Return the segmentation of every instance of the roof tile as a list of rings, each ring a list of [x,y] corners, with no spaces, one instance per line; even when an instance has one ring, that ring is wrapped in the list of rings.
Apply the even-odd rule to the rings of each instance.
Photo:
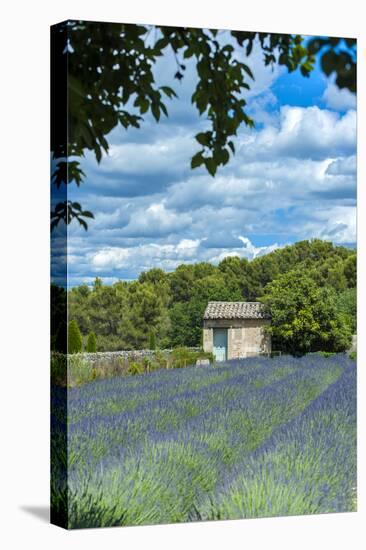
[[[207,306],[204,315],[204,319],[208,320],[211,319],[270,319],[271,317],[270,313],[266,311],[263,304],[259,302],[230,302],[210,301]]]

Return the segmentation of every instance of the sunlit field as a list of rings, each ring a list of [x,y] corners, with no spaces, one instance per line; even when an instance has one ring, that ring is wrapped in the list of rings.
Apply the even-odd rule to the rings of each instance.
[[[54,392],[53,416],[53,513],[61,518],[68,516],[68,528],[152,524],[204,520],[246,518],[352,511],[356,509],[356,363],[344,353],[327,357],[311,354],[303,357],[254,358],[229,362],[225,364],[158,371],[149,374],[98,380],[73,389],[56,388]],[[67,432],[68,456],[59,455],[60,442]],[[63,398],[68,400],[67,424],[64,417]],[[68,482],[60,473],[68,465]]]

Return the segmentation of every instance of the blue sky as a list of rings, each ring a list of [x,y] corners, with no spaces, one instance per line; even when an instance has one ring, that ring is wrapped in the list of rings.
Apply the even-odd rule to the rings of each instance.
[[[69,198],[77,201],[96,215],[86,232],[74,222],[68,228],[68,279],[71,286],[84,282],[89,283],[98,275],[107,283],[120,279],[134,279],[143,271],[156,266],[170,272],[179,264],[200,261],[218,262],[228,254],[251,258],[302,239],[320,238],[347,245],[356,245],[356,98],[346,90],[341,91],[317,67],[308,79],[298,73],[288,74],[286,69],[265,67],[259,47],[255,47],[247,62],[254,72],[255,80],[244,96],[248,104],[248,111],[257,123],[255,129],[241,128],[235,141],[237,155],[213,178],[202,168],[189,170],[190,158],[199,147],[192,136],[208,126],[204,116],[200,117],[191,104],[190,97],[196,80],[194,67],[188,63],[184,79],[180,83],[173,78],[176,68],[175,60],[169,56],[163,57],[156,68],[156,81],[173,86],[180,99],[167,103],[169,115],[158,124],[148,115],[140,130],[114,129],[109,136],[110,154],[98,165],[92,154],[87,154],[83,162],[83,168],[87,176],[80,188],[69,186]]]

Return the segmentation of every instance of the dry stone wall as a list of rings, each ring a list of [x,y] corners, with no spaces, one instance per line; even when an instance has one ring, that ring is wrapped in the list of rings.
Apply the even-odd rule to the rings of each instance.
[[[128,359],[137,361],[146,357],[151,357],[152,359],[157,352],[156,350],[120,350],[122,351],[99,352],[93,353],[89,353],[85,352],[77,354],[73,354],[74,357],[81,357],[91,363],[112,362],[118,359]],[[164,350],[159,350],[159,353],[164,353],[168,354],[172,352],[171,348]],[[191,351],[200,351],[200,348],[187,348]]]

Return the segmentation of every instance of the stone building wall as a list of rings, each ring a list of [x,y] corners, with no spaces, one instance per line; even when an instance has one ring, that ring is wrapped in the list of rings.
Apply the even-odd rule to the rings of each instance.
[[[251,319],[223,320],[205,320],[203,331],[203,343],[204,351],[213,352],[213,334],[214,328],[228,328],[227,351],[227,358],[230,359],[247,357],[261,353],[271,353],[271,336],[265,332],[265,327],[270,326],[270,321],[266,319]]]

